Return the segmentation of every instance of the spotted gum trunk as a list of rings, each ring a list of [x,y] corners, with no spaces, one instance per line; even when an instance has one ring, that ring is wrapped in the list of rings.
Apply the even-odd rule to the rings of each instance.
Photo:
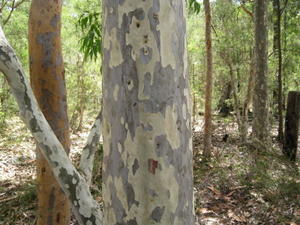
[[[191,135],[191,108],[187,69],[185,7],[183,0],[155,0],[151,1],[131,0],[104,0],[104,56],[103,71],[104,75],[103,118],[104,156],[103,174],[104,224],[115,225],[148,225],[152,224],[171,225],[194,225],[193,206],[192,142]]]
[[[30,64],[30,73],[31,85],[40,107],[42,111],[49,123],[55,134],[63,145],[66,152],[69,152],[70,143],[69,136],[69,128],[67,112],[66,93],[63,62],[61,50],[60,30],[61,26],[60,22],[62,1],[42,0],[33,0],[31,4],[29,26],[29,42]],[[38,148],[37,153],[38,206],[38,213],[37,225],[52,225],[56,224],[63,225],[68,225],[70,218],[70,207],[68,201],[54,177],[46,160]]]

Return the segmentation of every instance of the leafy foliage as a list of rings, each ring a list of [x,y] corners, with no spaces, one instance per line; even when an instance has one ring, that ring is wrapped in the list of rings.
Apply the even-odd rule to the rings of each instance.
[[[96,60],[99,55],[101,55],[102,49],[102,25],[100,19],[100,13],[96,12],[85,12],[80,16],[78,21],[78,25],[81,29],[81,30],[84,34],[84,35],[80,40],[80,51],[84,53],[84,58],[86,61],[89,57],[92,60]]]
[[[199,14],[201,9],[201,7],[200,3],[196,0],[188,0],[189,8],[190,10],[197,14]]]

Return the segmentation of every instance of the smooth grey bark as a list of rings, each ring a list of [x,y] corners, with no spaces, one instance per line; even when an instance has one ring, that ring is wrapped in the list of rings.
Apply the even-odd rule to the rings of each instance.
[[[85,180],[74,167],[65,152],[63,147],[50,127],[44,116],[40,110],[29,83],[26,78],[22,67],[14,51],[6,39],[0,26],[0,70],[6,78],[13,94],[18,104],[20,111],[20,115],[24,122],[31,132],[43,154],[52,168],[54,174],[62,189],[68,197],[73,207],[76,218],[81,225],[102,225],[102,215],[96,203],[93,199],[89,190],[89,187]]]
[[[104,224],[115,225],[194,225],[193,198],[192,149],[191,128],[191,108],[187,69],[185,6],[184,0],[155,0],[151,1],[131,0],[103,0],[104,11],[103,92],[103,126],[104,148],[103,170]]]
[[[254,113],[253,127],[254,141],[264,145],[268,140],[268,129],[269,125],[268,110],[268,98],[267,75],[267,45],[268,47],[267,40],[267,0],[255,0],[255,63],[256,67],[255,74],[255,80],[253,102],[253,115]]]

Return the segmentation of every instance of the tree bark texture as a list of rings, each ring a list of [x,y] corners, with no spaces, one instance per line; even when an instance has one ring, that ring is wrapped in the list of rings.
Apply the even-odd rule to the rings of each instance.
[[[41,110],[49,123],[50,126],[68,154],[70,146],[69,129],[69,125],[67,113],[67,106],[64,68],[62,55],[60,31],[61,29],[61,11],[62,1],[40,0],[33,0],[31,4],[29,23],[29,44],[30,66],[30,75],[31,85]],[[37,225],[55,225],[68,225],[70,221],[70,205],[68,199],[62,191],[53,174],[50,167],[38,148],[37,149],[37,177],[38,187],[37,191],[38,199]]]
[[[300,118],[300,92],[292,91],[288,93],[288,101],[286,117],[285,126],[285,138],[283,152],[291,161],[295,161],[296,159],[298,143],[299,128]]]
[[[104,224],[111,225],[148,225],[152,224],[169,225],[194,225],[193,198],[192,150],[191,127],[191,108],[187,69],[185,4],[183,0],[155,0],[151,1],[131,0],[104,0],[104,50],[103,73],[104,77],[103,86],[103,127],[104,149],[103,170]]]
[[[20,115],[23,120],[35,139],[43,155],[47,160],[52,170],[62,189],[67,196],[72,205],[75,216],[80,225],[102,225],[102,215],[93,199],[89,190],[89,187],[83,176],[81,176],[72,164],[64,150],[64,148],[55,135],[41,111],[34,96],[31,88],[26,78],[22,67],[14,51],[7,41],[0,26],[0,70],[5,76],[13,94],[18,104],[20,111]]]
[[[212,142],[211,144],[212,128],[212,96],[213,74],[213,61],[212,48],[211,25],[211,11],[210,4],[209,0],[204,0],[205,20],[205,28],[206,50],[206,76],[205,99],[205,110],[204,121],[205,119],[204,128],[204,151],[203,153],[205,158],[209,158],[211,154]]]
[[[277,66],[277,91],[278,117],[279,121],[278,132],[278,138],[281,143],[283,140],[283,98],[282,77],[282,59],[281,38],[281,13],[280,0],[273,0],[273,7],[274,27],[274,52],[278,63]]]
[[[268,98],[267,75],[267,13],[267,0],[255,0],[255,55],[256,59],[255,61],[256,67],[255,84],[254,88],[253,105],[254,120],[253,121],[253,129],[254,139],[259,142],[263,144],[268,140],[268,125],[269,127],[268,119]]]

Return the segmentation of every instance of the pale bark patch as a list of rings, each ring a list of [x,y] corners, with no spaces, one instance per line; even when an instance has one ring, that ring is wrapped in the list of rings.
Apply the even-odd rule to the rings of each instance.
[[[167,0],[163,1],[160,1],[160,7],[159,16],[160,20],[165,22],[159,24],[157,30],[160,31],[161,37],[160,39],[161,43],[161,62],[163,67],[167,67],[169,65],[174,69],[175,69],[176,63],[176,58],[173,51],[174,45],[173,43],[178,41],[173,41],[176,37],[173,32],[169,32],[171,31],[175,31],[176,29],[175,19],[176,15],[172,5],[171,6],[171,1]]]
[[[120,45],[116,27],[115,29],[114,27],[111,31],[109,31],[105,29],[104,32],[104,49],[111,49],[110,54],[111,59],[110,62],[109,66],[112,67],[116,67],[120,65],[124,60],[122,54],[120,50]]]

